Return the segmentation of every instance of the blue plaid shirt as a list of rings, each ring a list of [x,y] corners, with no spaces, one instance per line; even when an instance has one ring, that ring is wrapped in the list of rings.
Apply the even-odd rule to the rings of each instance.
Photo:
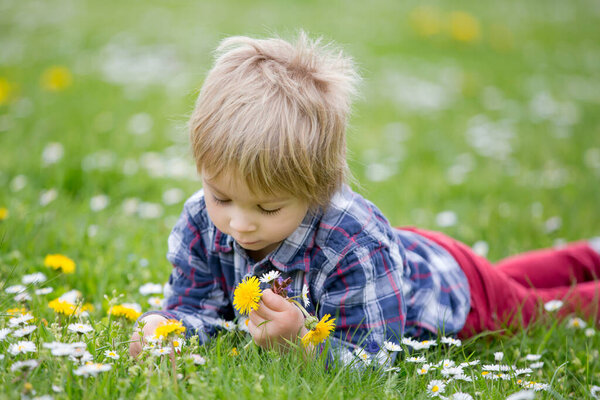
[[[261,275],[272,270],[280,270],[282,278],[292,277],[289,296],[301,296],[303,286],[307,285],[310,303],[306,310],[320,318],[327,313],[336,318],[331,345],[355,351],[359,345],[370,351],[379,349],[385,340],[399,343],[403,335],[415,337],[457,333],[463,326],[470,308],[470,295],[467,279],[456,261],[441,247],[416,233],[392,227],[376,206],[346,186],[332,198],[327,211],[316,214],[308,213],[298,228],[269,255],[255,263],[230,235],[218,230],[207,215],[203,189],[186,200],[183,211],[168,240],[168,259],[174,266],[165,290],[165,310],[152,312],[182,321],[188,334],[197,334],[203,344],[221,327],[221,320],[232,320],[240,316],[232,306],[234,289],[245,277]]]

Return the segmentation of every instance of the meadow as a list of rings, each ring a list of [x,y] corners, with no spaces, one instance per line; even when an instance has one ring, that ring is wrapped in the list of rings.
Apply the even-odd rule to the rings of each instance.
[[[300,350],[283,355],[248,345],[249,335],[230,321],[207,346],[183,339],[172,366],[171,347],[148,348],[137,362],[128,356],[128,342],[137,314],[161,306],[163,285],[172,269],[165,257],[168,236],[186,198],[201,187],[188,146],[186,122],[219,40],[232,35],[293,37],[299,29],[333,42],[354,58],[363,78],[348,130],[349,163],[356,180],[354,188],[378,205],[394,226],[412,225],[446,232],[494,261],[518,252],[600,236],[600,5],[593,0],[476,2],[308,1],[275,0],[202,2],[182,1],[1,0],[0,4],[0,341],[0,399],[199,398],[340,399],[344,398],[555,399],[600,399],[600,335],[596,321],[571,317],[558,321],[552,313],[528,329],[504,335],[492,332],[460,343],[454,341],[400,345],[396,363],[379,365],[359,354],[347,365],[329,365],[324,357],[305,360]]]

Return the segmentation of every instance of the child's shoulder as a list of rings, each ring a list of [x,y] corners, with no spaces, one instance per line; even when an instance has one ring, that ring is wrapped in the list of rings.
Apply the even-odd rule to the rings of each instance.
[[[354,191],[349,186],[345,186],[333,196],[327,209],[324,213],[320,222],[316,240],[322,244],[331,243],[341,245],[353,243],[355,245],[378,245],[382,243],[387,243],[394,240],[393,229],[383,214],[373,203]]]
[[[208,222],[208,218],[206,212],[206,206],[204,194],[204,190],[200,189],[193,194],[185,201],[183,209],[183,213],[194,222],[197,224],[203,224]]]

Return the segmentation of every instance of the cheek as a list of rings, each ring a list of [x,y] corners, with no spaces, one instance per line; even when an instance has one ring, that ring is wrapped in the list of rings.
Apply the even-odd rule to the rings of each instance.
[[[222,209],[219,207],[214,205],[207,201],[206,206],[207,214],[213,223],[218,229],[222,231],[225,224],[226,216]]]

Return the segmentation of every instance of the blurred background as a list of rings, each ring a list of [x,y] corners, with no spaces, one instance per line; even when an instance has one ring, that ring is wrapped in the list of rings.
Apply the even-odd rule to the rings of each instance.
[[[388,1],[127,1],[53,0],[43,1],[0,0],[0,249],[1,273],[15,267],[34,272],[46,253],[65,253],[78,262],[77,284],[89,295],[97,296],[113,289],[136,292],[140,279],[164,281],[171,269],[165,259],[166,240],[186,198],[200,187],[189,152],[186,124],[202,81],[212,62],[212,52],[222,38],[233,35],[294,38],[299,29],[334,42],[355,59],[363,79],[348,133],[351,168],[360,185],[354,187],[381,208],[394,225],[416,225],[449,233],[495,260],[521,250],[553,245],[600,234],[600,2],[594,0],[558,1],[446,2]]]

